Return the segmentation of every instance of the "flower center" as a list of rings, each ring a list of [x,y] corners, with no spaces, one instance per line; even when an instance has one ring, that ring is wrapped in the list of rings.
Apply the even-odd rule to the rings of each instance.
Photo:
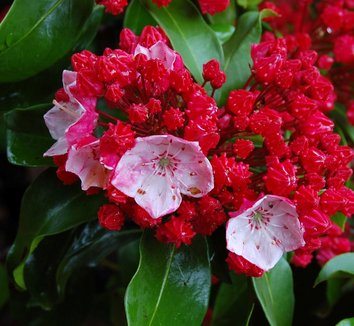
[[[253,216],[253,220],[256,222],[261,222],[262,218],[263,220],[263,215],[259,212],[256,212]]]
[[[162,167],[167,167],[170,163],[170,159],[169,159],[165,157],[161,158],[159,161],[159,165]]]

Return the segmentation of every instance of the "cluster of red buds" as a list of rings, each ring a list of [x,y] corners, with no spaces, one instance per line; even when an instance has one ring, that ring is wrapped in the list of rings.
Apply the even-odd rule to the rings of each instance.
[[[57,175],[66,185],[80,179],[82,188],[89,194],[104,190],[108,203],[99,208],[98,217],[101,225],[110,230],[120,230],[125,222],[132,221],[142,228],[154,228],[160,241],[177,245],[190,244],[196,234],[209,235],[226,223],[226,233],[229,265],[235,272],[256,276],[273,267],[284,252],[296,250],[292,260],[295,265],[305,266],[311,261],[313,252],[319,250],[319,259],[322,263],[332,255],[350,250],[350,243],[341,240],[341,231],[329,218],[339,212],[349,217],[354,211],[354,192],[344,186],[352,172],[348,165],[354,157],[350,147],[340,145],[340,137],[333,132],[334,123],[324,114],[332,108],[334,93],[332,84],[314,65],[318,57],[315,51],[296,46],[283,38],[266,41],[252,47],[251,53],[254,64],[249,79],[242,89],[230,91],[225,107],[218,107],[213,97],[215,90],[222,87],[226,78],[217,61],[212,59],[203,66],[204,85],[198,85],[184,65],[181,56],[171,48],[169,40],[161,29],[147,26],[139,37],[127,28],[120,35],[120,49],[106,49],[101,56],[85,51],[72,55],[72,71],[65,71],[63,75],[64,88],[56,93],[54,106],[45,116],[46,123],[56,143],[44,154],[52,157],[58,166]],[[209,82],[213,91],[209,95],[204,87]]]

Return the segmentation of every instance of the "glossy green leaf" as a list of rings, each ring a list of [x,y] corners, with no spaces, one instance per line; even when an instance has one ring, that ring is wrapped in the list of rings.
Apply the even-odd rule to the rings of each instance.
[[[104,14],[104,6],[95,6],[90,15],[81,29],[79,34],[78,39],[73,48],[72,52],[78,52],[89,48],[94,40],[100,27]]]
[[[343,214],[339,212],[338,211],[335,215],[331,216],[331,220],[342,229],[343,232],[344,230],[347,219],[347,217]]]
[[[250,55],[251,45],[259,42],[262,31],[262,20],[263,18],[273,14],[273,12],[269,10],[264,10],[261,12],[247,12],[240,17],[234,34],[224,46],[225,58],[223,68],[227,77],[226,82],[220,90],[216,94],[216,98],[219,105],[223,105],[225,102],[230,91],[234,89],[242,88],[251,74],[250,66],[252,65],[252,60]]]
[[[244,8],[244,9],[255,8],[256,8],[257,5],[263,1],[261,0],[236,0],[238,5]]]
[[[180,53],[186,66],[190,71],[199,84],[203,82],[202,71],[202,65],[213,58],[218,60],[219,62],[223,62],[223,51],[221,45],[212,29],[205,22],[199,11],[190,0],[175,0],[170,3],[168,7],[159,8],[150,0],[141,0],[148,11],[157,22],[164,30],[168,36],[172,44],[174,49]]]
[[[231,325],[235,326],[240,325],[245,325],[252,307],[251,302],[247,299],[249,298],[248,291],[248,278],[243,275],[238,275],[231,273],[232,284],[223,283],[219,288],[213,310],[211,326],[227,326]]]
[[[342,142],[343,145],[346,145],[348,143],[354,143],[354,126],[349,123],[346,113],[346,108],[340,103],[336,103],[334,110],[332,110],[329,114],[330,118],[334,121],[339,132],[341,132]],[[342,139],[345,137],[347,139]]]
[[[338,279],[333,278],[335,279],[330,279],[327,281],[326,292],[326,296],[328,304],[333,307],[336,304],[343,294],[343,288],[345,284],[348,281],[345,279]]]
[[[231,37],[233,34],[235,30],[235,28],[233,25],[223,24],[213,24],[209,26],[214,30],[214,31],[221,44],[223,44],[227,42]]]
[[[33,308],[38,306],[45,310],[53,309],[52,308],[59,298],[56,288],[55,276],[56,270],[70,243],[72,236],[72,231],[68,231],[56,235],[45,237],[28,257],[25,262],[23,272],[24,281],[26,288],[30,295],[29,305]]]
[[[294,308],[294,303],[293,280],[291,268],[286,260],[282,258],[273,269],[265,273],[261,278],[252,278],[254,288],[257,296],[260,302],[267,319],[271,326],[283,326],[292,325],[292,321]]]
[[[156,26],[157,24],[153,17],[149,13],[142,4],[140,0],[131,0],[125,12],[123,26],[131,29],[135,34],[139,35],[145,26],[149,25]]]
[[[8,283],[7,274],[6,270],[3,265],[0,265],[0,309],[7,301],[9,297],[9,292]]]
[[[354,277],[354,253],[346,253],[337,256],[328,261],[322,268],[315,282],[315,286],[322,282],[333,278],[350,277]]]
[[[118,250],[123,245],[137,238],[141,235],[141,230],[137,229],[127,229],[117,232],[109,231],[99,226],[97,222],[93,222],[93,224],[86,225],[80,233],[76,235],[68,250],[58,266],[56,276],[56,280],[59,293],[63,295],[67,282],[72,274],[76,271],[85,266],[93,266],[99,263],[104,258],[113,252]]]
[[[61,58],[72,49],[78,38],[79,33],[83,25],[92,12],[94,2],[90,0],[15,0],[10,9],[6,17],[0,25],[0,82],[6,82],[22,80],[34,75],[50,66]]]
[[[345,319],[336,324],[336,326],[354,326],[354,317],[352,318]]]
[[[46,236],[61,233],[83,223],[96,218],[97,210],[105,201],[102,195],[87,196],[81,189],[79,182],[71,186],[65,186],[57,177],[53,169],[49,169],[40,175],[26,191],[22,200],[18,232],[15,241],[8,254],[7,265],[10,271],[14,273],[15,280],[19,286],[25,287],[23,280],[23,263],[28,254],[32,252],[41,239]]]
[[[224,11],[211,15],[208,14],[206,15],[211,24],[220,24],[235,25],[237,13],[236,10],[235,1],[232,0]]]
[[[5,118],[7,142],[7,156],[10,163],[19,165],[36,167],[37,166],[53,166],[52,159],[43,157],[43,153],[52,145],[54,141],[51,137],[47,128],[44,122],[43,115],[49,110],[52,105],[48,104],[43,104],[24,109],[15,109],[5,114]]]
[[[177,250],[173,245],[162,244],[155,239],[152,234],[146,232],[143,236],[140,248],[140,261],[138,270],[127,288],[125,302],[128,325],[135,326],[154,326],[161,325],[178,326],[183,325],[200,326],[207,309],[210,289],[210,271],[206,241],[201,237],[194,239],[191,246],[183,246]]]

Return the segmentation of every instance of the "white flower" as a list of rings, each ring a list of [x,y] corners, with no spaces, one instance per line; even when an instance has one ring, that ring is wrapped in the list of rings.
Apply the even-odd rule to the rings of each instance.
[[[236,212],[228,213],[232,218],[227,222],[226,233],[227,249],[232,252],[241,256],[255,265],[264,270],[270,270],[279,260],[284,252],[292,251],[304,245],[303,230],[298,218],[295,206],[286,198],[272,195],[266,195],[259,200],[250,207],[244,210],[243,208]]]

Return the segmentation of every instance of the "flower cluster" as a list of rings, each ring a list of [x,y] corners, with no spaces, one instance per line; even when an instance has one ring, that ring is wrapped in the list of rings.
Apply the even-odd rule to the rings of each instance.
[[[252,47],[251,53],[254,64],[251,76],[243,90],[235,90],[230,93],[222,118],[223,126],[221,133],[225,142],[217,147],[225,149],[219,155],[213,157],[212,162],[215,173],[215,182],[214,195],[233,210],[241,207],[240,197],[253,201],[259,193],[268,193],[289,198],[295,205],[299,218],[304,230],[305,245],[294,252],[293,263],[305,267],[311,260],[313,251],[321,247],[323,236],[330,233],[334,226],[330,219],[337,211],[349,217],[353,214],[354,192],[344,185],[353,172],[347,165],[353,160],[353,150],[348,146],[340,146],[340,136],[333,132],[334,124],[325,114],[332,106],[333,88],[329,80],[321,75],[314,65],[317,57],[316,52],[295,47],[283,38],[263,42]],[[261,142],[254,146],[255,136],[260,136]],[[234,143],[227,142],[230,139],[236,139]],[[243,160],[236,163],[235,157]]]
[[[219,108],[213,97],[215,90],[221,88],[226,78],[217,61],[213,59],[203,65],[204,85],[195,82],[179,54],[173,50],[167,37],[161,29],[147,26],[138,37],[130,29],[123,29],[120,36],[120,49],[106,49],[101,57],[85,50],[72,56],[73,71],[63,71],[63,87],[55,95],[54,106],[44,117],[55,143],[44,155],[52,156],[58,167],[57,175],[67,185],[80,179],[82,189],[89,194],[104,190],[108,202],[98,212],[99,224],[110,230],[120,230],[126,221],[131,220],[142,228],[154,228],[160,241],[177,245],[190,244],[196,234],[211,235],[219,226],[226,225],[226,234],[229,266],[236,272],[256,276],[273,267],[284,252],[295,251],[293,263],[304,266],[311,260],[313,251],[335,241],[341,234],[329,218],[338,211],[350,217],[354,210],[354,192],[343,185],[351,174],[348,164],[354,156],[349,146],[340,146],[340,137],[333,132],[334,124],[324,113],[331,109],[334,97],[332,83],[314,67],[317,57],[316,52],[287,43],[285,39],[273,39],[253,46],[251,53],[254,64],[250,78],[242,89],[231,91],[225,106]],[[206,83],[212,90],[210,96],[204,87]],[[322,253],[323,258],[329,256],[328,251]]]
[[[341,102],[346,106],[348,119],[354,126],[354,103],[352,98],[353,90],[354,48],[354,18],[353,5],[351,1],[344,1],[338,0],[314,2],[316,1],[295,1],[274,0],[261,3],[259,8],[269,8],[278,13],[277,17],[268,18],[268,22],[277,33],[282,33],[286,39],[288,44],[297,45],[304,50],[314,49],[319,55],[315,63],[321,69],[322,73],[329,77],[336,89],[337,100]],[[265,39],[274,38],[273,34],[266,32],[263,37]]]

